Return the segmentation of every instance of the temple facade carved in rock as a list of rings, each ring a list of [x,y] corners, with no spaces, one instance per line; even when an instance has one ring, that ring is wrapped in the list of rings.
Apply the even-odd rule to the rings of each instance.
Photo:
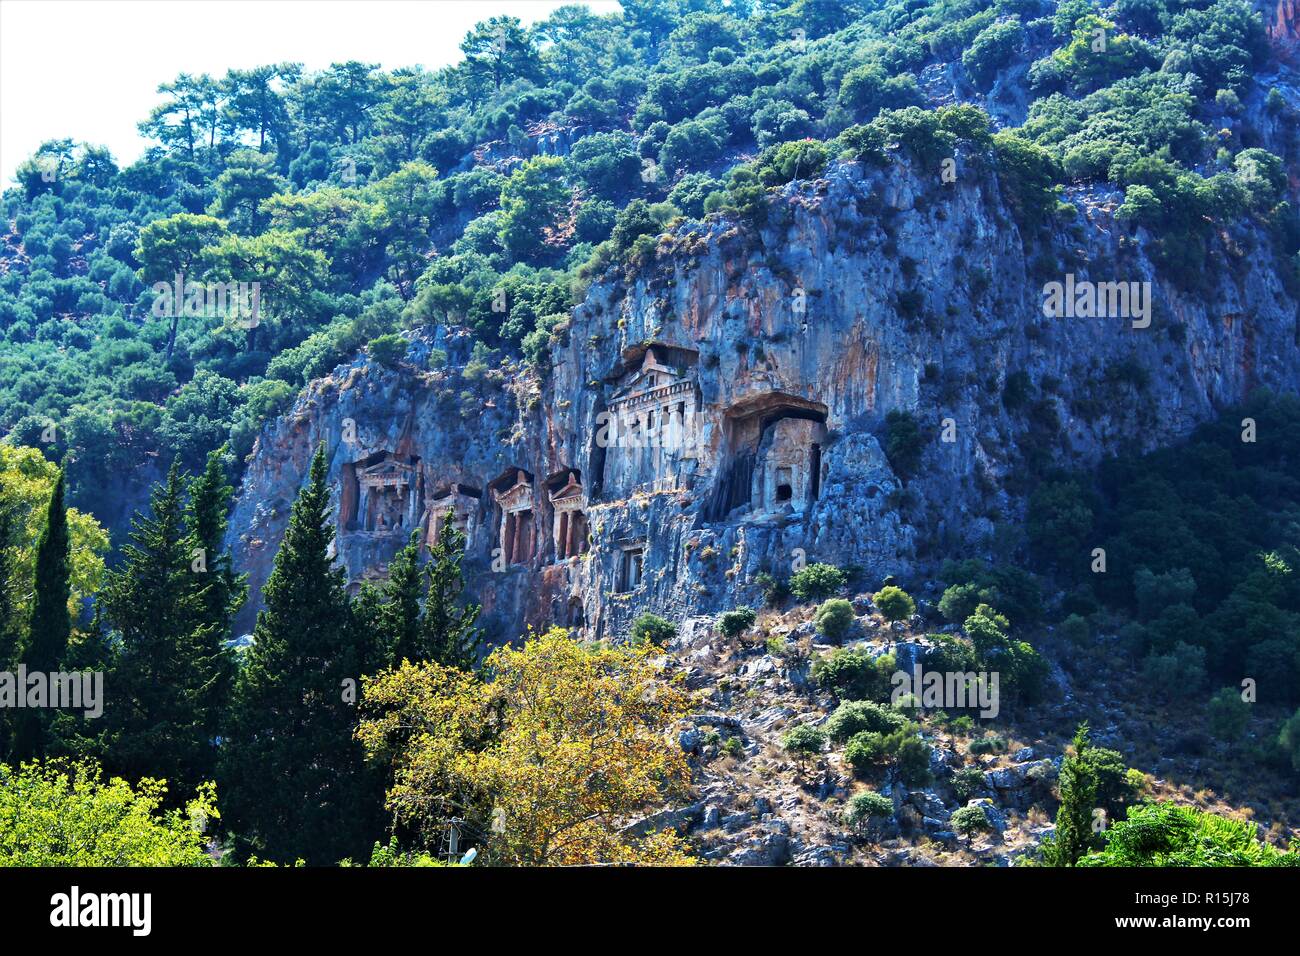
[[[494,501],[500,512],[499,540],[500,556],[507,565],[529,563],[534,556],[536,547],[536,525],[534,493],[531,476],[521,469],[515,469],[512,476],[508,473],[495,481],[492,486]]]
[[[407,531],[416,525],[423,510],[423,483],[418,457],[378,452],[348,466],[345,471],[340,504],[340,524],[343,532],[392,533]]]
[[[450,518],[451,525],[465,537],[467,544],[474,539],[478,525],[482,494],[480,489],[454,482],[433,491],[426,511],[427,545],[431,549],[440,539],[443,524]]]
[[[552,535],[556,560],[564,560],[585,553],[589,545],[587,523],[585,513],[586,501],[581,483],[575,471],[567,471],[548,482],[548,487],[553,487],[548,497],[552,509],[553,523]]]

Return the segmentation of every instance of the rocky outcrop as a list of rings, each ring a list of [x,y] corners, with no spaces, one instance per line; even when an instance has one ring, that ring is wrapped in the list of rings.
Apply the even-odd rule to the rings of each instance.
[[[264,429],[250,462],[230,532],[238,566],[250,570],[254,606],[314,446],[325,442],[338,505],[339,555],[353,581],[376,575],[413,529],[425,535],[448,508],[467,532],[470,586],[503,638],[517,634],[524,623],[559,622],[596,637],[621,637],[636,614],[651,610],[677,619],[759,599],[758,574],[785,575],[802,560],[857,565],[868,579],[923,569],[943,548],[972,550],[1001,522],[1022,515],[1026,463],[1086,464],[1121,448],[1149,449],[1172,441],[1257,386],[1295,390],[1300,383],[1296,306],[1263,236],[1245,228],[1218,243],[1202,289],[1182,292],[1145,255],[1148,237],[1115,221],[1116,194],[1077,194],[1078,219],[1026,245],[997,180],[975,157],[959,157],[956,183],[897,164],[880,171],[839,163],[817,181],[792,183],[775,198],[762,230],[719,218],[684,222],[660,240],[653,260],[598,282],[555,335],[546,376],[513,362],[485,373],[469,363],[466,337],[440,329],[414,333],[405,365],[393,370],[359,359],[310,385],[286,416]],[[1059,318],[1043,314],[1045,283],[1133,282],[1151,291],[1149,325],[1130,316]],[[919,463],[905,480],[883,450],[885,415],[897,409],[915,417]]]
[[[1259,6],[1271,46],[1276,57],[1283,62],[1300,63],[1300,0],[1265,0]]]

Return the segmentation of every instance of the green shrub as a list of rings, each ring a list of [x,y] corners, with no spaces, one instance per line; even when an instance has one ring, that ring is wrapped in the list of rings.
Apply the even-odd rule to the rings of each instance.
[[[986,604],[979,604],[975,611],[963,624],[963,629],[978,653],[986,655],[995,650],[1006,647],[1009,639],[1007,633],[1010,626],[1008,619]]]
[[[976,36],[961,57],[963,65],[973,84],[980,90],[988,91],[998,71],[1008,63],[1023,44],[1025,36],[1023,28],[1018,19],[994,22],[988,26]]]
[[[919,425],[914,415],[909,412],[898,410],[893,410],[886,414],[884,450],[891,466],[897,474],[906,479],[914,476],[919,466],[924,446],[924,442]]]
[[[842,598],[833,598],[822,604],[814,616],[814,622],[818,633],[833,640],[840,640],[854,622],[853,608],[850,602]]]
[[[864,773],[886,764],[891,756],[886,744],[885,735],[875,732],[861,732],[853,736],[845,747],[844,758],[856,771]]]
[[[747,606],[740,606],[721,615],[717,623],[717,630],[725,636],[731,638],[737,637],[751,627],[756,619],[756,612]]]
[[[930,763],[931,749],[915,731],[914,726],[904,730],[898,731],[886,738],[886,744],[893,752],[900,778],[910,787],[918,787],[931,781]]]
[[[1088,642],[1090,635],[1090,630],[1087,620],[1078,614],[1071,614],[1061,622],[1059,629],[1062,636],[1071,644],[1075,646],[1083,646]]]
[[[1166,654],[1152,652],[1143,662],[1143,679],[1158,693],[1170,699],[1182,698],[1198,693],[1206,678],[1206,649],[1178,641]]]
[[[670,642],[677,636],[678,630],[675,624],[654,614],[646,612],[639,616],[632,625],[631,632],[632,643],[639,645],[647,643],[663,646]]]
[[[831,741],[838,744],[849,740],[856,735],[863,732],[886,734],[908,727],[910,722],[904,714],[871,701],[847,701],[840,704],[826,721],[826,731]]]
[[[954,831],[965,836],[990,830],[992,826],[985,809],[980,803],[961,807],[953,812],[950,819],[950,823]]]
[[[807,724],[800,724],[790,730],[782,737],[781,742],[783,748],[800,759],[817,756],[826,744],[826,734],[821,730]]]
[[[907,593],[897,586],[889,585],[874,594],[873,601],[886,619],[892,622],[910,618],[916,611],[915,601]]]
[[[1240,691],[1231,687],[1223,687],[1211,697],[1208,706],[1208,718],[1211,731],[1218,738],[1226,742],[1238,740],[1244,733],[1249,722],[1250,704],[1243,700]]]
[[[955,672],[978,671],[980,667],[980,656],[970,641],[957,635],[939,634],[932,634],[928,637],[937,643],[926,654],[924,662],[927,669],[935,671]]]
[[[954,773],[951,779],[951,786],[956,797],[964,803],[983,789],[984,785],[984,774],[978,767],[964,767]]]
[[[813,178],[822,172],[831,154],[830,148],[826,144],[812,140],[798,140],[779,144],[764,151],[755,163],[755,172],[763,183],[769,187],[782,185],[796,179]]]
[[[938,609],[948,622],[959,623],[963,621],[973,613],[976,606],[983,602],[980,588],[972,583],[950,585],[946,588],[938,604]]]
[[[918,734],[916,725],[908,723],[905,727],[887,734],[871,731],[863,731],[850,738],[844,750],[844,758],[856,771],[864,773],[892,763],[896,768],[901,779],[909,786],[921,786],[932,780],[929,766],[931,749]]]
[[[846,825],[855,830],[861,831],[874,819],[884,819],[892,816],[894,811],[893,801],[876,791],[866,791],[850,798],[843,817]]]
[[[1290,762],[1293,769],[1300,773],[1300,709],[1295,714],[1285,722],[1281,726],[1277,740],[1278,745],[1284,755]]]
[[[889,699],[891,686],[890,679],[896,665],[894,655],[883,655],[875,658],[863,651],[854,651],[840,648],[815,661],[812,668],[812,677],[819,687],[839,699],[848,701],[867,700],[885,701]]]
[[[408,344],[401,336],[394,334],[383,334],[370,341],[367,349],[372,359],[380,364],[390,368],[396,366],[405,356]]]
[[[1082,764],[1095,782],[1095,804],[1104,809],[1110,818],[1118,818],[1126,807],[1136,799],[1137,793],[1134,780],[1121,753],[1112,749],[1089,746],[1080,757]]]
[[[761,589],[766,606],[774,607],[780,604],[790,593],[788,582],[777,578],[768,572],[759,572],[754,579],[756,585]]]
[[[833,595],[846,585],[847,577],[843,571],[831,565],[822,563],[815,563],[806,566],[792,576],[789,583],[790,591],[803,601],[821,601]]]
[[[1033,575],[1019,568],[993,566],[977,558],[959,561],[944,561],[939,575],[950,586],[973,585],[975,601],[970,600],[972,592],[967,588],[956,593],[949,606],[953,616],[945,615],[949,620],[958,623],[963,622],[980,603],[987,604],[1005,615],[1019,627],[1034,622],[1040,616],[1042,609],[1041,589]]]
[[[1007,740],[1000,736],[986,736],[986,737],[970,742],[968,749],[969,753],[976,756],[985,754],[1004,753],[1008,750]]]

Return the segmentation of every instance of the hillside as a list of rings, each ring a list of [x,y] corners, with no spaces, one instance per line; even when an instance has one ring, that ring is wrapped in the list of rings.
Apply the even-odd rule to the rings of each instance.
[[[313,74],[292,63],[167,83],[142,127],[158,144],[130,167],[73,138],[44,145],[0,199],[0,432],[48,460],[0,459],[0,486],[29,520],[8,535],[14,575],[40,574],[37,503],[60,465],[80,560],[67,661],[120,674],[136,716],[101,737],[65,728],[64,749],[138,778],[173,720],[194,739],[174,764],[186,792],[213,776],[230,801],[219,854],[331,863],[366,851],[379,834],[437,854],[450,810],[426,791],[467,770],[447,764],[412,786],[392,727],[364,706],[476,708],[480,637],[499,650],[484,675],[540,670],[557,683],[584,671],[543,638],[511,651],[519,636],[566,632],[594,655],[626,653],[629,686],[653,669],[684,695],[644,721],[672,725],[671,755],[641,741],[646,776],[689,782],[629,800],[570,862],[680,862],[902,865],[1035,862],[1066,839],[1052,823],[1085,750],[1101,789],[1091,807],[1117,820],[1141,798],[1252,820],[1268,847],[1283,849],[1296,832],[1300,685],[1300,12],[1292,0],[942,0],[938,2],[629,0],[607,18],[571,5],[532,28],[495,16],[466,36],[458,65],[387,72],[353,61]],[[1001,678],[992,713],[946,700],[900,700],[894,679],[926,671]],[[528,772],[494,754],[465,815],[486,830]],[[193,682],[211,723],[140,716],[171,674]],[[133,603],[175,586],[187,615],[165,639]],[[222,588],[190,594],[183,567],[198,544]],[[495,861],[552,863],[534,847],[483,835]],[[480,753],[510,736],[480,728],[449,749]],[[301,678],[300,713],[285,725],[277,688]],[[337,687],[371,675],[360,720]],[[161,647],[177,648],[176,670],[131,670]],[[299,826],[291,809],[305,792],[321,815]],[[214,668],[211,682],[186,672],[190,653]],[[284,803],[259,799],[285,777]]]

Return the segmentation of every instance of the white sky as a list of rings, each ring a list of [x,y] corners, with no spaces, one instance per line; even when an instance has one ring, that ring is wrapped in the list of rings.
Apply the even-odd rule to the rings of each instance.
[[[301,62],[309,70],[348,60],[378,63],[384,69],[420,65],[432,70],[460,59],[459,43],[475,23],[498,14],[517,16],[527,24],[544,18],[566,0],[0,0],[0,189],[9,186],[16,167],[44,141],[64,137],[109,147],[120,166],[134,161],[147,145],[135,127],[160,100],[156,87],[183,72],[224,76],[227,70],[277,62]],[[578,0],[601,14],[618,10],[617,0]]]

